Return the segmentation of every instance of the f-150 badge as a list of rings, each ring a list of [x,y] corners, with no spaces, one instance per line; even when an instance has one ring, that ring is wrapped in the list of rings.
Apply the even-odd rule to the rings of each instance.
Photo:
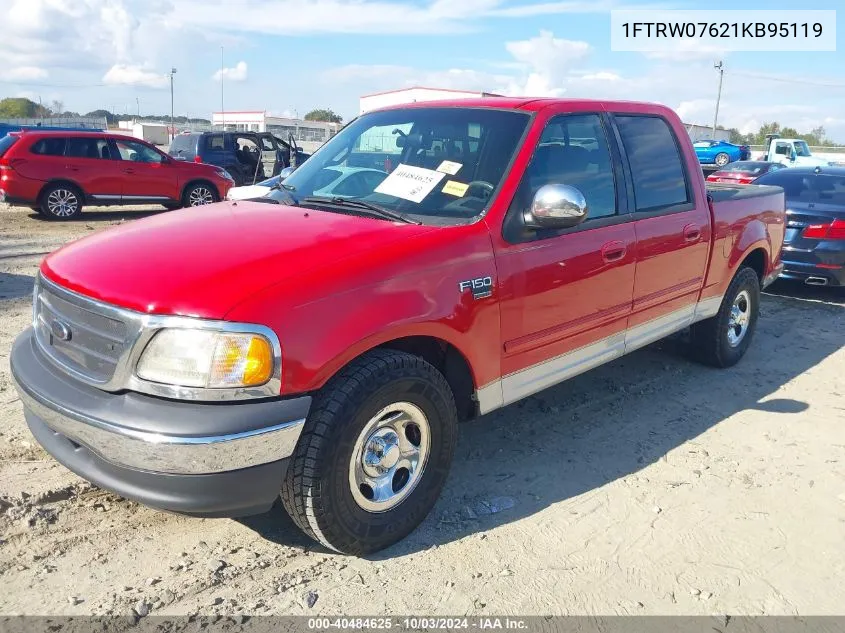
[[[459,282],[459,288],[461,293],[471,290],[474,299],[478,300],[492,296],[493,290],[493,286],[492,277],[489,276],[485,277],[481,277]]]

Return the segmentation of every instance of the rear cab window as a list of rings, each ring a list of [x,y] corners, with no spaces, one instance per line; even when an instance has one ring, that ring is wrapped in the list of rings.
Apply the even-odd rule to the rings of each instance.
[[[677,138],[666,120],[658,116],[636,115],[614,115],[633,181],[635,208],[637,213],[675,212],[689,209],[692,202],[692,194]]]
[[[187,134],[183,135],[178,135],[173,138],[169,148],[168,153],[175,158],[192,160],[196,153],[197,137],[192,134]]]

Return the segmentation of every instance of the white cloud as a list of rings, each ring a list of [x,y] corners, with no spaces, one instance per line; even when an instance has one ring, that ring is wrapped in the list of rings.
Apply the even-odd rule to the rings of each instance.
[[[241,82],[246,80],[248,75],[248,67],[246,62],[240,61],[233,67],[227,67],[216,71],[212,77],[213,80],[218,82],[222,80],[229,81]]]
[[[158,73],[142,66],[121,64],[116,64],[107,71],[103,78],[103,82],[108,85],[128,85],[141,86],[151,88],[166,88],[169,84],[169,76]]]
[[[14,82],[19,81],[24,83],[46,78],[50,75],[46,69],[35,66],[19,66],[10,68],[4,70],[0,70],[0,79],[10,82]]]

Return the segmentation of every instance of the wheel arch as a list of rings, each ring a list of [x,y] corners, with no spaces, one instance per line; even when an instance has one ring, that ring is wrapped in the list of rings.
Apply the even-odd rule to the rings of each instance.
[[[69,186],[77,190],[81,195],[81,203],[85,205],[88,201],[88,195],[80,184],[71,179],[65,178],[54,178],[44,183],[39,192],[37,197],[37,201],[40,207],[43,201],[43,197],[47,189],[55,185],[62,185]]]
[[[189,179],[182,187],[179,200],[183,202],[186,192],[192,187],[201,184],[208,186],[214,191],[217,196],[218,200],[223,200],[219,190],[215,184],[208,179],[201,177]]]
[[[333,377],[362,356],[376,349],[389,349],[406,352],[419,357],[429,363],[441,372],[452,390],[458,413],[459,420],[469,420],[479,415],[474,393],[478,387],[474,371],[467,355],[455,342],[450,340],[441,333],[410,333],[398,334],[368,341],[365,345],[338,357],[324,370],[320,388]]]

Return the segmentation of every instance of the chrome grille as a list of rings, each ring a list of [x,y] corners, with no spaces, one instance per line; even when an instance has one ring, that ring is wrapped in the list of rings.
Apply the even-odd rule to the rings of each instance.
[[[34,325],[38,344],[53,360],[91,380],[100,383],[108,382],[114,375],[121,357],[128,347],[126,322],[92,311],[93,302],[86,302],[70,293],[64,293],[44,285],[39,285],[34,308]]]

